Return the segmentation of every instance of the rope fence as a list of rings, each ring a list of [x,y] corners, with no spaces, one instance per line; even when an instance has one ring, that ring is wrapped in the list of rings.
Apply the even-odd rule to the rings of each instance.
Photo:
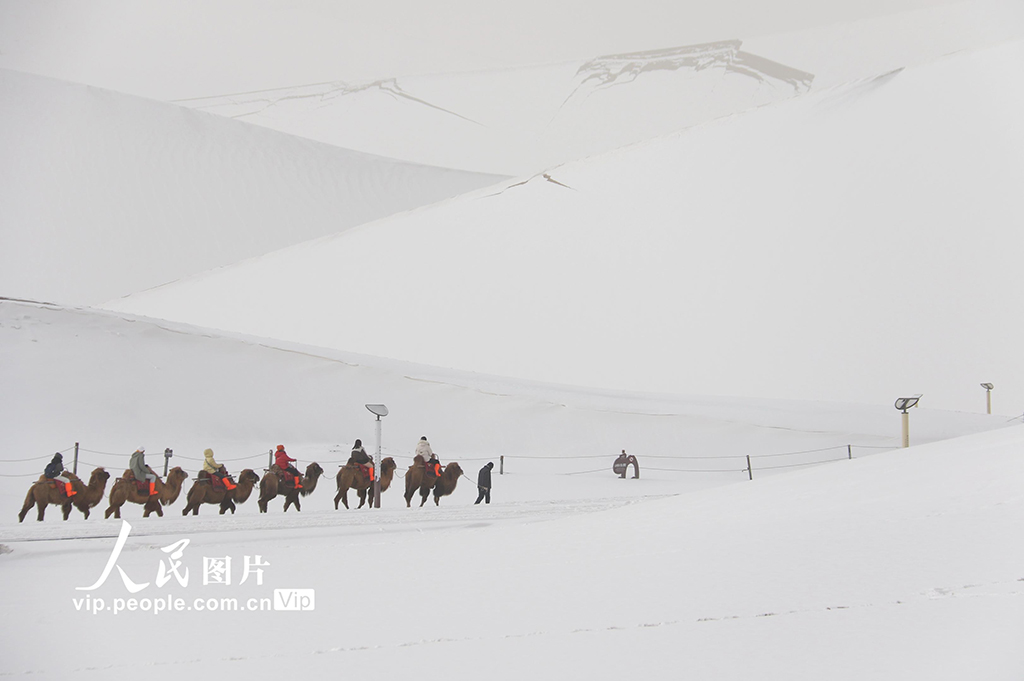
[[[820,465],[854,458],[853,449],[881,451],[897,449],[899,446],[846,444],[810,449],[760,454],[685,455],[643,454],[637,458],[659,461],[719,461],[726,464],[735,460],[745,461],[745,466],[703,468],[693,467],[644,466],[644,470],[672,474],[747,474],[752,481],[754,471],[769,471]],[[505,461],[576,461],[603,460],[609,464],[598,468],[553,472],[552,475],[571,476],[610,472],[614,456],[605,454],[583,455],[570,454],[562,455],[509,454],[486,457],[453,457],[460,462],[500,461],[499,474],[505,474]],[[127,468],[131,453],[120,453],[82,447],[77,443],[59,453],[75,452],[74,463],[65,461],[65,469],[76,470],[78,464],[91,468],[103,467],[115,469],[120,466]],[[215,457],[218,463],[253,462],[252,468],[270,467],[274,451],[268,448],[262,452],[226,458]],[[305,449],[301,458],[319,462],[320,466],[343,465],[348,461],[348,448],[337,445],[321,451],[328,456],[340,455],[345,458],[323,459]],[[812,455],[844,449],[847,455],[820,460],[760,465],[759,460]],[[163,459],[166,467],[173,467],[170,462],[180,460],[202,464],[204,458],[173,453],[167,458],[162,451],[150,455],[151,465]],[[51,460],[52,455],[42,455],[35,457],[19,458],[0,461],[0,471],[10,464],[26,464]],[[382,455],[398,459],[412,459],[411,453],[390,447],[381,447]],[[21,473],[0,472],[0,478],[18,478],[39,477],[44,466],[39,465],[36,471]],[[81,459],[81,453],[104,457],[116,457],[116,462],[99,464]],[[402,477],[404,469],[396,470],[397,477]]]

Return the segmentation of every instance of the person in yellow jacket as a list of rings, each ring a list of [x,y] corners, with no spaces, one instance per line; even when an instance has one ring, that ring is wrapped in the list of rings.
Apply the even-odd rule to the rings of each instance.
[[[208,448],[204,450],[204,459],[203,470],[207,472],[211,477],[216,476],[221,480],[227,490],[232,490],[237,486],[230,477],[225,467],[214,460],[214,454],[212,449]]]

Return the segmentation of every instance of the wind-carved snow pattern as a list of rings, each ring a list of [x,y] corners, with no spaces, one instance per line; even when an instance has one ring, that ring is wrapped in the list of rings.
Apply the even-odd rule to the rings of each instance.
[[[399,85],[397,78],[388,78],[367,83],[353,84],[340,81],[285,88],[278,90],[266,90],[218,96],[179,100],[174,102],[203,110],[223,109],[227,105],[243,108],[241,112],[224,114],[231,118],[242,119],[254,116],[258,116],[283,103],[307,100],[314,104],[314,108],[330,105],[331,100],[349,95],[355,95],[376,90],[398,99],[404,99],[442,112],[479,125],[477,121],[408,93]],[[212,100],[212,105],[202,105],[202,100]],[[280,95],[272,94],[280,91]]]
[[[633,82],[643,74],[658,71],[677,71],[688,69],[698,72],[710,69],[720,69],[726,73],[735,73],[753,78],[762,83],[780,84],[792,87],[794,94],[802,94],[810,89],[814,75],[740,50],[742,40],[729,40],[718,42],[598,57],[582,65],[576,75],[580,82],[566,100],[567,102],[579,93],[588,94],[596,90]]]

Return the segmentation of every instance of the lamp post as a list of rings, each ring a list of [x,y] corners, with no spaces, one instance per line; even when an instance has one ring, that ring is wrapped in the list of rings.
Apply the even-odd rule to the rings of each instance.
[[[895,409],[902,411],[902,442],[901,447],[905,448],[909,447],[909,416],[908,412],[909,408],[916,407],[921,396],[923,395],[919,394],[912,397],[898,398],[895,402]]]
[[[381,458],[381,418],[388,415],[388,410],[386,406],[382,404],[366,404],[365,407],[376,416],[376,450],[374,460],[374,495],[373,508],[380,508],[380,497],[381,493],[380,482]]]
[[[986,390],[986,394],[987,414],[992,414],[991,401],[991,392],[994,387],[993,383],[981,383],[980,385]]]

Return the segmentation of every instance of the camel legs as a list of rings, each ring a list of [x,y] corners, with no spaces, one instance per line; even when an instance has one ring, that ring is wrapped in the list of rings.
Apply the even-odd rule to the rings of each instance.
[[[422,487],[420,491],[421,497],[421,508],[425,504],[430,494],[430,487]]]
[[[68,520],[70,514],[72,509],[72,501],[67,501],[62,506],[63,520]]]
[[[162,509],[158,501],[156,501],[151,498],[145,503],[143,517],[146,518],[154,511],[157,513],[158,517],[163,517]]]
[[[116,519],[121,519],[120,510],[120,504],[116,505],[115,506],[112,502],[106,511],[105,510],[104,519],[109,518],[113,514]]]
[[[19,513],[19,522],[23,522],[24,519],[29,511],[35,503],[35,499],[30,492],[26,499],[22,509]]]
[[[229,498],[225,497],[224,501],[221,502],[219,514],[224,515],[226,511],[230,510],[234,515],[236,507],[233,501]]]
[[[347,488],[341,488],[338,492],[334,500],[335,509],[338,510],[339,499],[343,503],[346,509],[350,509],[347,500]]]
[[[367,490],[359,490],[358,493],[360,502],[357,508],[362,508],[366,502],[367,498]],[[371,505],[372,507],[372,500]]]

